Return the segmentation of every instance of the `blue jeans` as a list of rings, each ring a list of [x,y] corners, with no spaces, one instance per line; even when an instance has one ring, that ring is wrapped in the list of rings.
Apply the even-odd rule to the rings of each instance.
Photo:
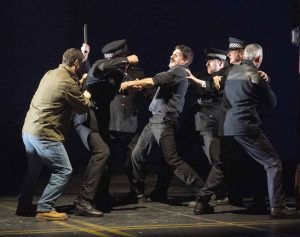
[[[34,193],[34,189],[44,164],[51,170],[51,176],[49,181],[43,192],[41,197],[38,201],[37,206],[37,212],[50,211],[55,210],[54,206],[57,199],[62,193],[64,188],[69,181],[72,170],[68,155],[62,142],[45,140],[40,138],[23,133],[23,140],[25,147],[28,160],[28,164],[26,176],[25,176],[18,201],[18,206],[29,206],[32,202]]]

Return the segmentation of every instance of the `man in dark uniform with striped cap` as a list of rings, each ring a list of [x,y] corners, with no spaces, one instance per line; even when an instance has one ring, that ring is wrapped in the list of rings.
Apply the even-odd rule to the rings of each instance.
[[[246,210],[250,213],[264,213],[266,209],[264,198],[266,191],[266,182],[257,182],[257,180],[266,180],[266,177],[263,168],[251,159],[250,160],[248,155],[240,149],[241,148],[237,145],[230,156],[231,157],[237,157],[237,159],[232,161],[232,170],[235,172],[228,172],[230,177],[228,178],[232,184],[230,186],[232,190],[230,191],[231,203],[238,206],[243,203],[242,200],[243,192],[237,192],[237,190],[243,190],[244,185],[245,181],[253,198],[253,204]],[[232,37],[227,38],[229,42],[228,49],[228,56],[231,65],[236,65],[242,63],[244,50],[248,43],[243,40]],[[264,78],[269,77],[264,72],[260,72]],[[254,171],[255,169],[257,175],[253,176],[251,170]],[[243,159],[239,159],[239,156],[243,157]],[[245,177],[245,169],[246,171],[246,177]],[[243,176],[245,180],[243,182]],[[262,116],[262,114],[259,115]]]
[[[240,64],[243,58],[243,53],[245,48],[247,44],[245,41],[236,38],[230,37],[229,38],[228,56],[230,60],[230,64]]]
[[[226,56],[228,52],[218,49],[210,48],[205,50],[206,54],[206,66],[207,75],[203,76],[199,79],[190,74],[189,79],[196,83],[197,87],[197,101],[195,105],[196,109],[195,120],[195,130],[199,133],[202,138],[203,142],[202,148],[209,162],[212,166],[210,170],[208,178],[203,188],[201,188],[202,192],[206,193],[209,186],[214,185],[214,184],[210,182],[216,180],[209,177],[218,177],[223,178],[223,174],[221,170],[219,170],[220,157],[220,146],[219,139],[217,136],[221,103],[223,92],[223,88],[216,90],[213,79],[214,76],[222,76],[226,70],[227,66]],[[216,200],[219,205],[227,204],[228,200],[224,187],[222,186],[213,192],[216,192]],[[189,206],[193,207],[197,204],[194,202],[190,202]]]
[[[110,104],[117,92],[121,82],[126,78],[126,68],[130,65],[134,65],[138,63],[138,58],[135,54],[127,56],[127,45],[125,40],[118,40],[107,44],[102,49],[102,53],[104,54],[104,58],[96,61],[92,66],[88,73],[88,78],[85,85],[86,89],[91,93],[92,106],[87,114],[82,116],[76,115],[74,119],[74,126],[84,144],[90,152],[91,157],[83,178],[83,183],[78,198],[75,210],[77,214],[87,216],[101,216],[104,214],[93,207],[96,205],[101,211],[111,205],[105,197],[103,206],[98,205],[100,200],[97,197],[98,186],[104,189],[101,193],[108,191],[107,183],[103,182],[103,175],[107,161],[110,155],[110,150],[108,145],[109,139]]]

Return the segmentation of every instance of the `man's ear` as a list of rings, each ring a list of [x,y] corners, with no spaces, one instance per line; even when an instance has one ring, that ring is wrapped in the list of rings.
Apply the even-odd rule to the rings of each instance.
[[[261,57],[259,56],[255,58],[255,63],[259,63],[261,59]]]
[[[79,60],[77,58],[74,63],[74,67],[75,66],[79,65]]]
[[[189,60],[187,59],[184,60],[184,65],[187,65],[189,62]]]

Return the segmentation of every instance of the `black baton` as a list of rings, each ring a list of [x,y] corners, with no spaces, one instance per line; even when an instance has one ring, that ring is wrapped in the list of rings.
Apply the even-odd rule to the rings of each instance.
[[[87,24],[84,24],[84,43],[87,44],[88,44],[87,30]]]

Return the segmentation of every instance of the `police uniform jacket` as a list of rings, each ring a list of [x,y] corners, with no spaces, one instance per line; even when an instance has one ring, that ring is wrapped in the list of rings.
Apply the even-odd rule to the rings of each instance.
[[[88,78],[86,82],[86,86],[87,90],[91,93],[93,102],[96,107],[109,107],[110,101],[112,100],[119,89],[120,84],[125,76],[124,73],[123,68],[129,63],[127,57],[117,57],[113,58],[108,58],[97,60],[92,66],[88,73]]]
[[[102,132],[102,138],[106,139],[109,127],[110,109],[110,104],[113,99],[117,93],[119,89],[121,83],[125,76],[124,71],[125,66],[129,63],[127,57],[115,57],[113,58],[108,58],[97,60],[92,66],[88,73],[88,77],[86,82],[85,87],[91,94],[92,105],[87,114],[81,115],[76,114],[74,118],[74,126],[85,146],[89,149],[87,140],[90,133],[94,131],[98,132],[100,129]]]
[[[277,100],[274,93],[270,87],[268,82],[260,76],[257,69],[250,60],[245,60],[239,65],[234,65],[229,69],[227,79],[225,84],[224,93],[221,110],[221,119],[219,129],[219,135],[229,136],[258,134],[262,132],[262,121],[259,114],[263,107],[267,107],[271,108],[275,107]]]
[[[196,108],[195,121],[195,127],[196,131],[205,132],[212,132],[217,136],[218,127],[220,119],[220,110],[223,93],[223,85],[218,91],[215,87],[213,81],[213,76],[222,76],[226,72],[226,68],[224,68],[207,76],[203,79],[206,81],[206,88],[202,88],[198,87],[197,96],[197,103],[195,104]]]
[[[121,93],[117,93],[113,99],[110,104],[110,111],[109,130],[112,131],[131,133],[136,132],[138,125],[138,116],[142,116],[141,115],[138,110],[138,106],[137,105],[139,100],[143,99],[142,91],[131,90]],[[144,78],[144,72],[139,67],[132,65],[128,65],[124,71],[124,77],[123,81],[129,81]]]

